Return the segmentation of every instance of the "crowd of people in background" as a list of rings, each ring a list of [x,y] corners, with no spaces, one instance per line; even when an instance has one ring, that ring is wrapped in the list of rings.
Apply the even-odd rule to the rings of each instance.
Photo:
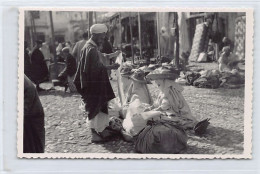
[[[63,42],[55,42],[55,53],[49,44],[49,43],[38,40],[35,43],[34,47],[31,49],[29,49],[28,41],[24,43],[24,70],[25,74],[31,81],[35,83],[37,91],[43,91],[44,89],[40,87],[40,84],[50,80],[50,66],[54,61],[54,54],[56,54],[56,58],[57,62],[64,63],[65,65],[64,69],[58,74],[58,80],[60,80],[60,85],[65,87],[65,91],[67,88],[66,81],[67,77],[72,77],[75,75],[77,67],[80,61],[81,51],[87,41],[89,37],[87,32],[82,34],[82,39],[74,43],[69,41]],[[113,41],[113,37],[109,37],[112,41],[110,41],[107,35],[105,39],[104,45],[102,45],[101,52],[104,53],[109,54],[113,52],[113,45],[112,47]],[[104,63],[108,65],[112,63],[111,59]],[[108,70],[108,73],[111,74],[111,70]]]
[[[95,133],[100,131],[104,134],[108,133],[100,129],[100,125],[105,127],[109,125],[102,125],[102,118],[108,119],[108,117],[103,117],[102,113],[106,115],[108,110],[107,101],[115,97],[109,81],[109,74],[111,73],[111,69],[117,69],[119,65],[113,63],[113,58],[117,57],[121,52],[118,51],[113,54],[113,49],[107,35],[107,29],[105,25],[101,24],[91,28],[91,38],[89,39],[88,33],[84,33],[81,40],[72,45],[70,41],[63,43],[56,43],[55,53],[49,45],[40,40],[37,40],[33,49],[29,51],[28,43],[24,42],[24,111],[24,141],[23,145],[24,153],[43,153],[45,144],[44,111],[38,96],[38,92],[45,90],[39,86],[42,83],[50,80],[50,71],[54,71],[50,66],[54,61],[54,55],[57,62],[64,63],[65,65],[62,71],[58,74],[57,79],[52,80],[53,85],[57,84],[65,87],[65,92],[70,85],[74,86],[74,90],[70,89],[71,92],[79,91],[86,106],[85,108],[89,111],[89,120],[93,135],[93,139],[97,141],[99,137]],[[87,83],[88,89],[84,88]],[[102,31],[106,29],[106,33]],[[100,32],[100,27],[102,28]],[[92,94],[97,94],[97,96]]]

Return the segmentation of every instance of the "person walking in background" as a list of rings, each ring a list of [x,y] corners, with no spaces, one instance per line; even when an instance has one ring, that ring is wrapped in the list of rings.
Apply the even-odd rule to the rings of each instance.
[[[77,65],[79,64],[80,60],[80,56],[82,48],[83,48],[87,41],[88,37],[88,33],[87,32],[82,35],[83,39],[77,42],[74,47],[72,51],[72,54],[73,56],[76,60]]]
[[[48,69],[46,63],[44,59],[44,55],[43,54],[40,50],[40,49],[42,46],[42,41],[40,40],[39,39],[36,43],[36,45],[33,50],[31,55],[32,71],[32,81],[36,84],[36,88],[38,91],[42,91],[43,89],[39,87],[40,83],[41,83],[47,80],[48,80]]]
[[[45,143],[45,137],[44,118],[44,111],[38,95],[37,91],[35,87],[29,78],[25,75],[24,76],[24,109],[23,130],[23,152],[26,153],[44,153]]]
[[[86,43],[82,50],[81,54],[81,58],[78,66],[76,75],[74,81],[75,86],[82,97],[84,104],[85,111],[88,113],[88,122],[90,126],[92,135],[92,142],[98,142],[106,140],[111,134],[108,128],[109,126],[108,103],[111,99],[116,98],[110,83],[108,75],[107,70],[113,69],[117,69],[119,66],[119,64],[107,65],[104,64],[100,52],[98,48],[102,46],[107,30],[107,26],[103,24],[94,24],[90,29],[91,37]]]

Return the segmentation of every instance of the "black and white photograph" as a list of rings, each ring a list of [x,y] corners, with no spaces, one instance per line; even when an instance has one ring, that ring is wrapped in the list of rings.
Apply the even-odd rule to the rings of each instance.
[[[81,9],[21,8],[19,16],[19,57],[18,126],[17,141],[18,157],[23,158],[36,157],[43,158],[119,158],[124,159],[165,158],[169,159],[190,158],[196,159],[205,158],[224,158],[251,159],[251,144],[252,134],[251,125],[252,109],[253,11],[249,9],[188,9],[125,9]]]

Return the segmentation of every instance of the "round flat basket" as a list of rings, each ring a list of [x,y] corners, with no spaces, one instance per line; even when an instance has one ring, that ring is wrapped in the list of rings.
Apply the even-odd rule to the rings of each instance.
[[[131,76],[133,74],[131,73],[120,73],[122,77],[126,77],[126,78]]]
[[[178,74],[170,73],[165,73],[163,74],[148,74],[147,77],[149,79],[155,80],[160,79],[164,79],[175,80],[180,76]]]

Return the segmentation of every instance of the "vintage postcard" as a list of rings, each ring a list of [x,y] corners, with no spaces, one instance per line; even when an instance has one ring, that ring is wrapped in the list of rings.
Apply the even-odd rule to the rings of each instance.
[[[17,156],[21,158],[60,158],[147,159],[252,159],[252,97],[253,63],[253,36],[254,26],[253,9],[237,8],[78,8],[37,8],[25,7],[19,9],[19,58],[18,77],[19,81],[18,100],[18,109]]]

